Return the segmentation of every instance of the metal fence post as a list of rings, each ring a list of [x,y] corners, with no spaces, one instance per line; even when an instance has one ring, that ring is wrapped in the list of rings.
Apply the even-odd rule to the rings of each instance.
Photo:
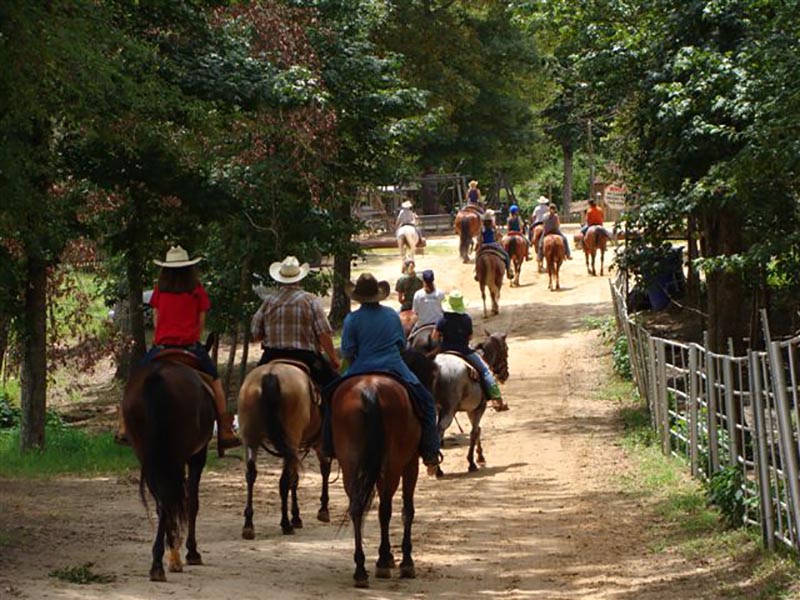
[[[661,427],[662,424],[660,412],[660,404],[658,401],[658,382],[656,362],[657,358],[656,341],[652,336],[648,336],[647,352],[648,362],[647,360],[648,370],[648,401],[656,426],[657,434],[662,435]]]
[[[761,518],[762,538],[767,548],[771,551],[775,551],[774,522],[774,508],[770,486],[768,458],[765,424],[764,403],[759,354],[754,351],[748,352],[754,416],[754,425],[756,441],[754,448],[754,460],[758,473],[758,484],[761,512]]]
[[[657,351],[658,371],[658,393],[656,397],[659,407],[661,421],[660,422],[661,432],[662,450],[665,455],[669,456],[671,452],[671,440],[669,406],[669,401],[666,371],[666,341],[660,340],[656,347]]]
[[[769,358],[776,402],[776,409],[780,434],[779,444],[783,449],[784,466],[790,497],[790,514],[792,518],[792,526],[794,530],[793,539],[796,551],[800,551],[800,542],[797,535],[797,530],[800,523],[800,480],[798,480],[798,465],[797,448],[794,440],[789,403],[786,386],[783,359],[779,342],[772,342],[769,346]]]
[[[689,345],[689,392],[688,396],[689,406],[689,414],[687,420],[687,424],[689,431],[690,455],[690,466],[692,476],[697,477],[699,472],[698,467],[699,454],[697,425],[698,417],[698,408],[697,404],[698,392],[697,371],[698,365],[697,348],[695,344]]]
[[[725,357],[723,360],[723,376],[725,391],[725,400],[726,420],[729,442],[729,462],[731,466],[737,466],[739,452],[735,417],[737,416],[734,400],[734,391],[735,383],[733,369],[733,363],[731,357]]]
[[[718,409],[716,379],[716,368],[714,355],[707,349],[705,357],[706,371],[707,405],[707,412],[706,416],[708,431],[708,437],[709,455],[711,463],[711,471],[708,475],[712,475],[719,470],[718,426],[717,413]]]

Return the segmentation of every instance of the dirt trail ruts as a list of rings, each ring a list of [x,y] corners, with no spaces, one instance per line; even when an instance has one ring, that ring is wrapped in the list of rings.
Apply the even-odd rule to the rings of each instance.
[[[198,539],[205,565],[169,575],[166,585],[148,582],[152,528],[137,497],[134,477],[32,481],[0,481],[0,598],[186,598],[215,600],[261,598],[396,598],[419,597],[466,598],[667,598],[709,597],[712,575],[672,554],[653,555],[648,548],[648,507],[624,491],[617,475],[631,468],[619,446],[614,407],[597,399],[596,389],[605,380],[603,350],[595,333],[580,330],[584,317],[611,314],[608,279],[586,275],[582,254],[564,265],[561,292],[548,293],[546,276],[536,274],[535,261],[524,264],[521,288],[503,287],[500,315],[484,321],[471,266],[459,261],[454,237],[431,240],[426,255],[418,257],[418,270],[434,268],[438,285],[447,291],[458,286],[469,299],[478,339],[484,329],[508,331],[511,377],[503,389],[512,411],[486,414],[482,424],[487,465],[474,474],[466,471],[467,436],[454,425],[447,436],[443,480],[420,478],[413,535],[417,580],[371,580],[371,590],[356,591],[352,586],[352,531],[345,520],[346,498],[338,481],[332,485],[332,524],[315,521],[320,486],[316,466],[309,460],[299,488],[305,527],[293,536],[280,535],[276,460],[262,455],[255,499],[256,541],[240,539],[245,488],[241,462],[233,458],[202,478]],[[113,584],[82,586],[65,583],[47,576],[54,569],[94,561],[96,571],[117,576]],[[394,253],[371,256],[357,271],[369,269],[394,284],[401,263]],[[365,526],[367,560],[374,565],[378,541],[377,510],[372,511]],[[392,530],[397,553],[401,534],[400,496],[396,498]]]

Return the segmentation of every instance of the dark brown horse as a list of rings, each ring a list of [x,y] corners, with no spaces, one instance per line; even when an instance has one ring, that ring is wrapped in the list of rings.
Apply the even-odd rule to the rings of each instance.
[[[481,227],[480,215],[477,209],[468,207],[459,211],[456,216],[455,223],[455,229],[460,241],[459,246],[459,253],[464,263],[469,262],[469,255],[475,245],[475,239],[479,235]]]
[[[587,272],[591,275],[597,276],[595,264],[597,251],[600,251],[601,259],[600,275],[603,276],[604,262],[604,257],[606,250],[608,240],[603,228],[600,226],[592,225],[587,231],[583,238],[583,246],[586,262]],[[591,266],[590,263],[590,256],[591,258]]]
[[[560,235],[551,233],[545,236],[543,246],[545,260],[547,264],[547,271],[549,278],[548,289],[552,291],[559,290],[560,288],[559,274],[561,265],[565,259],[566,253],[564,242]]]
[[[152,554],[151,581],[166,581],[163,564],[165,538],[169,547],[168,566],[171,572],[182,572],[180,552],[182,526],[188,521],[186,562],[191,565],[203,564],[197,549],[195,527],[199,504],[198,495],[201,474],[206,462],[207,446],[212,436],[215,415],[211,388],[204,383],[197,371],[185,364],[164,359],[151,362],[136,370],[127,383],[121,406],[128,438],[141,465],[140,495],[146,506],[146,488],[155,499],[158,523]],[[179,357],[191,362],[191,358]],[[186,473],[188,464],[188,482]]]
[[[543,259],[540,259],[539,255],[537,250],[539,242],[544,230],[543,224],[539,223],[534,227],[529,230],[529,238],[531,241],[531,246],[533,251],[537,251],[537,256],[536,256],[538,268],[539,273],[544,273]]]
[[[484,310],[484,318],[488,317],[485,295],[485,287],[489,287],[493,315],[499,314],[499,301],[503,280],[505,273],[505,265],[503,259],[495,252],[490,249],[487,249],[478,253],[476,261],[476,276],[478,280],[482,297]]]
[[[283,459],[283,468],[279,483],[281,502],[281,526],[283,534],[293,534],[295,529],[303,526],[297,499],[297,489],[302,451],[313,447],[318,457],[322,479],[321,505],[317,515],[319,520],[329,522],[328,497],[328,483],[331,465],[331,460],[322,456],[319,443],[322,419],[320,406],[315,400],[315,394],[312,382],[304,365],[284,360],[274,360],[251,371],[245,379],[239,392],[238,405],[240,436],[247,452],[247,496],[242,535],[243,539],[255,539],[252,502],[254,485],[257,475],[256,460],[259,447],[263,447]],[[288,516],[288,497],[291,491],[291,521]]]
[[[509,234],[504,237],[502,243],[511,260],[514,271],[514,277],[509,285],[518,287],[521,271],[523,264],[527,258],[529,250],[527,240],[520,234]]]
[[[379,578],[389,578],[395,563],[389,536],[389,526],[392,514],[392,500],[402,478],[403,518],[402,560],[400,564],[400,577],[413,579],[416,575],[412,554],[411,529],[414,517],[414,494],[418,475],[421,428],[408,394],[402,384],[388,375],[369,374],[354,376],[343,381],[334,392],[331,401],[331,421],[334,450],[341,467],[344,486],[349,499],[349,514],[353,525],[355,540],[354,560],[356,564],[354,578],[356,587],[369,587],[362,541],[363,520],[376,491],[380,500],[379,511],[381,541],[374,575]],[[436,369],[434,362],[419,353],[407,351],[403,357],[423,384],[430,389],[433,385]]]

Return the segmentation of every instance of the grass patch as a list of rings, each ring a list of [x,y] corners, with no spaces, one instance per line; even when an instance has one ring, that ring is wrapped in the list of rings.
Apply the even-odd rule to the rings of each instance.
[[[54,570],[49,575],[65,582],[77,584],[110,583],[116,581],[116,576],[112,574],[95,573],[92,570],[94,563],[88,562],[78,566],[68,567]]]
[[[113,434],[109,432],[96,434],[58,424],[51,424],[46,427],[44,451],[20,452],[20,437],[18,428],[0,431],[0,477],[24,477],[28,478],[43,477],[64,474],[82,474],[86,475],[119,472],[128,470],[136,467],[137,461],[131,449],[114,444]]]

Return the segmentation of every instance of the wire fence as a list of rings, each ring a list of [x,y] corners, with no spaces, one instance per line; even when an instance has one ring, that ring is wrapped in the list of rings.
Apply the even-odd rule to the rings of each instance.
[[[715,354],[701,344],[677,342],[653,336],[629,314],[622,279],[618,278],[611,286],[617,324],[626,337],[634,382],[642,398],[646,399],[654,428],[664,454],[685,458],[693,476],[705,481],[727,466],[739,469],[744,511],[743,524],[760,528],[765,546],[771,549],[782,544],[800,555],[800,481],[798,468],[800,457],[800,336],[784,341],[769,341],[767,352],[749,351],[746,356],[735,356],[732,347],[729,354]]]

